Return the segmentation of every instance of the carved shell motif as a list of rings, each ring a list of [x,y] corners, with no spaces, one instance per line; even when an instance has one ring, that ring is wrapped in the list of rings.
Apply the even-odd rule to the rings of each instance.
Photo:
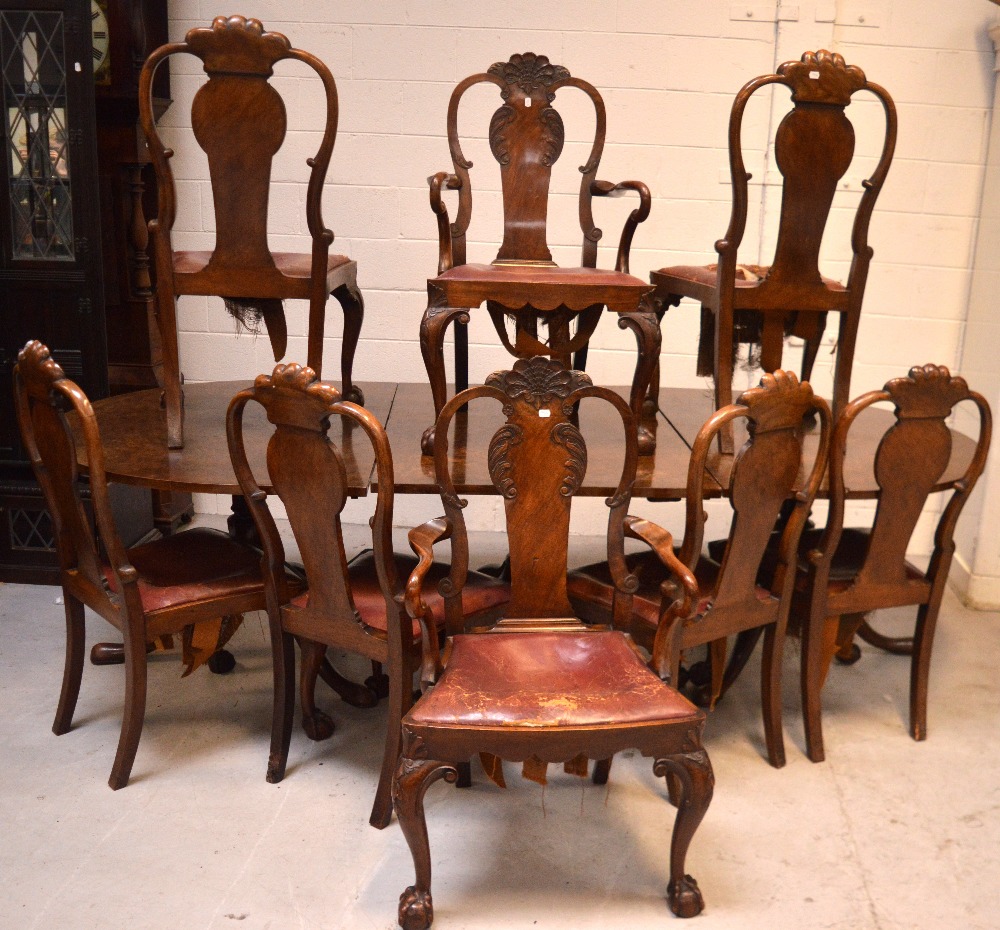
[[[968,385],[961,376],[952,376],[947,366],[928,365],[911,367],[908,377],[892,379],[884,385],[897,409],[899,419],[944,418],[950,415],[954,406],[969,395]]]
[[[342,399],[341,392],[332,384],[320,380],[312,368],[302,366],[296,363],[277,364],[270,376],[262,373],[255,378],[254,387],[259,389],[280,388],[296,390],[317,398],[327,404],[332,404]]]
[[[499,390],[513,400],[521,398],[538,409],[556,399],[562,400],[578,389],[592,384],[591,380],[585,373],[566,369],[557,361],[541,356],[516,361],[512,370],[495,372],[486,378],[486,384]]]
[[[489,68],[487,73],[501,79],[509,88],[501,92],[506,99],[510,86],[517,86],[526,94],[530,94],[534,89],[547,88],[555,83],[568,79],[571,75],[565,67],[551,64],[547,57],[530,52],[515,54],[506,62],[496,62]]]
[[[804,52],[799,61],[788,61],[779,66],[777,73],[785,78],[792,91],[794,103],[816,102],[840,106],[849,105],[852,94],[866,85],[866,76],[859,67],[847,64],[840,54],[824,50],[813,52]]]

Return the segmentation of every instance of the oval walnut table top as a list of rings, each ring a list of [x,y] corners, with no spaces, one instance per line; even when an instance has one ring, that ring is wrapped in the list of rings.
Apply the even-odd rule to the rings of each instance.
[[[708,389],[660,388],[657,416],[645,415],[643,423],[657,434],[655,454],[640,457],[632,497],[674,501],[685,497],[690,449],[700,428],[713,411],[713,393]],[[419,456],[420,438],[424,426],[434,420],[430,390],[426,384],[401,384],[398,388],[387,428],[394,457],[394,473],[397,493],[437,493],[433,459]],[[459,494],[495,494],[485,452],[493,434],[504,421],[498,404],[479,400],[465,415],[455,416],[450,453],[453,477]],[[609,406],[596,403],[589,411],[585,402],[580,409],[580,427],[587,444],[587,471],[578,496],[609,496],[621,469],[621,427]],[[872,466],[877,444],[895,419],[890,409],[870,408],[862,413],[852,430],[845,466],[845,475],[851,499],[872,499],[877,491]],[[720,454],[713,445],[704,479],[704,497],[721,497],[728,486],[733,457]],[[964,472],[975,450],[975,441],[954,430],[951,458],[937,490],[944,488]],[[809,472],[818,447],[817,429],[809,429],[805,434],[802,476]],[[735,435],[737,450],[746,439],[745,421],[737,421]],[[629,388],[612,388],[627,399]],[[825,478],[819,496],[826,496]]]
[[[426,383],[402,383],[398,387],[387,429],[393,454],[396,493],[438,493],[433,458],[419,455],[422,430],[435,419],[431,390]],[[500,403],[479,399],[454,418],[450,450],[452,476],[459,494],[497,494],[487,464],[487,449],[493,435],[505,422]],[[579,425],[587,446],[587,469],[577,496],[607,497],[614,493],[622,469],[623,440],[621,420],[610,404],[585,401],[580,404]],[[642,423],[657,437],[654,454],[639,457],[633,496],[639,498],[674,500],[685,497],[690,450],[683,439],[660,414],[646,414]],[[721,496],[722,490],[711,475],[706,475],[706,496]],[[671,388],[660,391],[660,405],[670,405]],[[612,387],[628,402],[629,387]]]
[[[159,388],[115,396],[95,402],[109,480],[166,490],[211,493],[240,494],[230,462],[225,433],[225,415],[231,397],[249,383],[232,381],[185,384],[185,448],[167,450],[165,410],[161,409]],[[663,388],[658,395],[658,415],[644,418],[658,432],[655,455],[641,457],[633,497],[676,500],[685,496],[690,445],[714,406],[710,390]],[[434,415],[428,384],[363,383],[367,408],[386,426],[392,448],[397,493],[437,493],[432,459],[420,456],[420,434]],[[498,406],[480,401],[467,417],[457,417],[451,455],[458,466],[453,473],[459,494],[496,493],[488,473],[485,451],[492,435],[503,419]],[[579,494],[591,496],[611,495],[621,464],[620,426],[612,423],[604,404],[581,408],[581,426],[588,443],[588,470]],[[875,490],[871,464],[878,441],[894,419],[889,409],[867,409],[852,431],[845,472],[852,499],[873,498]],[[373,478],[374,457],[369,443],[359,434],[357,443],[336,421],[331,425],[331,437],[344,451],[351,496],[364,496]],[[246,447],[250,464],[266,491],[265,452],[271,429],[260,405],[250,404],[245,413]],[[709,458],[704,490],[707,497],[721,496],[728,482],[732,458],[714,452]],[[964,470],[974,450],[973,439],[953,431],[952,456],[942,480],[942,486]],[[816,450],[816,438],[807,433],[804,459],[809,466]],[[86,456],[77,436],[77,456],[86,469]],[[737,449],[746,438],[736,431]],[[616,389],[626,398],[629,389]]]
[[[873,461],[879,442],[896,420],[890,405],[881,405],[864,410],[851,428],[844,465],[844,477],[849,499],[873,499],[878,491],[873,470]],[[712,413],[714,402],[711,390],[687,389],[662,389],[659,398],[660,412],[689,445],[693,442],[702,424]],[[952,448],[949,463],[934,491],[946,489],[966,471],[975,451],[975,440],[952,429]],[[716,481],[728,489],[733,457],[720,454],[714,445],[706,466]],[[811,468],[818,448],[818,428],[807,429],[804,439],[803,468],[800,472],[800,483]],[[739,449],[747,439],[746,420],[739,420],[734,425],[735,449]],[[818,497],[828,496],[827,481],[825,476]]]
[[[105,452],[105,464],[108,480],[162,490],[230,494],[241,493],[229,459],[225,420],[230,399],[250,382],[231,381],[227,382],[191,383],[184,385],[185,411],[184,448],[175,450],[167,449],[166,414],[160,403],[161,390],[154,389],[113,396],[93,403]],[[343,451],[351,496],[365,496],[371,479],[374,460],[372,447],[360,430],[346,429],[336,416],[331,424],[331,438]],[[246,451],[251,468],[265,490],[270,490],[265,463],[266,445],[273,430],[259,404],[247,405],[244,422]],[[366,406],[383,424],[388,417],[396,390],[395,383],[363,383]],[[77,434],[77,458],[86,470],[86,456]]]

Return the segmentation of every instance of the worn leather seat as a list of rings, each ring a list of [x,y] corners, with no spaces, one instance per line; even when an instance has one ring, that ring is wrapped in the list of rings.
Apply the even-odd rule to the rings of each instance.
[[[688,700],[654,676],[627,637],[619,631],[578,633],[509,633],[493,635],[460,635],[453,638],[451,657],[439,681],[404,718],[404,726],[418,733],[421,726],[500,727],[579,727],[660,723],[668,720],[699,719],[700,713]]]

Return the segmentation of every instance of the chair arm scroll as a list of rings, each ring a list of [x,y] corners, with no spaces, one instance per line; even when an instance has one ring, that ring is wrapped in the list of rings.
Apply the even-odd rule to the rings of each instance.
[[[690,615],[700,596],[698,583],[692,571],[678,558],[673,548],[673,539],[670,533],[657,525],[637,517],[630,516],[625,519],[625,536],[643,541],[653,550],[672,576],[661,585],[661,603],[660,618],[654,644],[651,666],[656,673],[676,687],[677,663],[679,656],[677,645],[683,620]]]
[[[643,182],[632,180],[615,183],[595,179],[590,185],[591,196],[610,197],[619,197],[628,192],[638,193],[640,201],[639,206],[630,213],[623,227],[616,262],[616,270],[629,274],[629,255],[632,241],[637,225],[648,218],[651,207],[651,196],[648,188]]]
[[[437,679],[441,666],[437,629],[432,619],[430,610],[423,599],[423,587],[426,576],[433,564],[433,547],[435,543],[450,538],[452,534],[452,526],[445,517],[440,517],[410,530],[408,538],[411,549],[419,558],[406,583],[404,598],[407,615],[421,624],[421,650],[422,654],[420,677],[421,689],[424,690]]]
[[[428,178],[430,202],[431,209],[437,216],[439,243],[439,254],[438,275],[453,267],[454,261],[452,242],[452,236],[447,206],[441,195],[443,187],[449,190],[459,190],[462,185],[461,179],[455,175],[444,172],[440,172]]]

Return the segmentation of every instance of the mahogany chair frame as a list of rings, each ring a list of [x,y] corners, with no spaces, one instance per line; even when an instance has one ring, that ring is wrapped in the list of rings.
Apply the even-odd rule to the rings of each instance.
[[[800,563],[793,610],[802,620],[801,691],[808,757],[817,763],[825,758],[822,728],[821,691],[837,645],[850,645],[855,633],[889,651],[911,654],[909,729],[914,740],[926,739],[930,660],[938,614],[955,548],[953,530],[984,468],[992,433],[992,416],[987,400],[943,366],[913,366],[906,377],[889,380],[881,390],[868,392],[849,403],[837,422],[831,446],[829,475],[830,503],[826,527]],[[893,403],[897,419],[879,442],[872,467],[879,487],[876,511],[870,530],[844,529],[845,500],[850,490],[844,482],[844,462],[851,429],[866,409],[880,403]],[[906,550],[926,501],[948,464],[953,440],[946,421],[957,404],[970,401],[979,411],[980,433],[967,471],[951,484],[951,493],[936,526],[933,555],[925,572],[906,562]],[[913,639],[883,637],[867,625],[866,614],[876,609],[913,605],[918,608]]]
[[[392,787],[397,814],[414,859],[417,880],[400,898],[399,922],[407,930],[429,927],[433,914],[430,886],[430,857],[423,807],[424,792],[435,780],[457,781],[460,769],[477,751],[516,761],[532,758],[547,763],[586,758],[605,759],[629,747],[655,759],[654,773],[666,777],[679,808],[671,846],[668,903],[679,916],[693,916],[703,908],[696,882],[684,872],[685,851],[712,798],[713,775],[700,740],[705,715],[657,678],[622,631],[588,626],[575,617],[566,592],[569,508],[586,472],[586,445],[574,422],[576,405],[594,398],[612,405],[623,420],[623,471],[615,493],[609,498],[608,551],[615,579],[615,618],[628,618],[635,584],[625,565],[624,537],[644,540],[681,580],[678,611],[697,597],[697,582],[674,555],[670,534],[646,521],[627,515],[638,456],[634,416],[626,403],[614,391],[594,386],[584,373],[565,370],[558,361],[537,357],[517,361],[512,371],[493,373],[484,385],[464,390],[447,402],[436,422],[434,459],[445,515],[411,531],[410,543],[420,561],[406,584],[406,608],[413,619],[425,619],[424,582],[436,542],[451,540],[451,572],[438,586],[445,599],[447,642],[443,653],[423,623],[421,683],[426,692],[403,719],[403,750]],[[506,419],[487,449],[492,479],[505,504],[510,545],[511,601],[495,626],[470,628],[460,601],[469,562],[467,529],[449,465],[448,428],[461,407],[484,397],[500,402]],[[563,650],[587,650],[601,669],[623,649],[644,709],[672,701],[673,713],[661,716],[651,710],[640,725],[623,710],[610,712],[606,721],[545,720],[544,701],[523,696],[528,667],[554,661],[542,690],[561,670],[552,658]],[[475,651],[502,656],[503,680],[494,694],[465,658]],[[450,700],[457,701],[457,723],[430,709]],[[600,690],[594,683],[590,702],[583,683],[575,699],[591,710]],[[488,690],[472,696],[460,682],[470,680]],[[471,716],[490,716],[490,721],[463,720],[465,699]],[[496,714],[506,719],[502,726],[491,721]],[[612,700],[626,702],[616,687]]]
[[[699,432],[693,445],[688,476],[685,537],[679,553],[680,561],[700,576],[704,597],[693,612],[662,622],[655,635],[670,644],[662,647],[669,656],[669,680],[677,683],[682,652],[709,643],[712,655],[712,702],[718,699],[738,676],[760,634],[764,635],[761,681],[762,710],[768,759],[775,768],[785,765],[785,755],[781,721],[781,669],[799,541],[826,469],[831,437],[831,415],[827,402],[814,394],[810,385],[779,369],[763,376],[760,386],[743,392],[735,403],[716,411]],[[734,458],[727,496],[735,513],[722,559],[709,584],[704,567],[698,569],[704,540],[704,475],[710,450],[720,433],[738,419],[745,419],[749,436]],[[817,454],[807,473],[803,474],[802,450],[804,423],[812,415],[818,415],[820,435]],[[776,525],[783,517],[777,563],[768,591],[756,583]],[[737,634],[737,646],[723,674],[727,637]],[[667,617],[674,611],[671,600],[665,599],[662,610]],[[785,502],[793,502],[789,513]]]
[[[94,411],[84,392],[69,379],[40,342],[30,341],[20,353],[14,372],[15,399],[22,437],[53,522],[64,599],[67,636],[63,683],[52,731],[60,736],[70,730],[80,689],[85,653],[85,605],[114,626],[122,634],[125,671],[124,714],[109,786],[117,790],[128,783],[143,727],[147,687],[147,644],[164,635],[175,634],[196,623],[263,609],[266,603],[258,553],[213,530],[198,528],[125,550],[115,525],[110,504],[102,446]],[[99,548],[81,498],[74,435],[67,418],[74,413],[75,427],[82,436],[88,464],[90,502],[100,542]]]
[[[412,683],[419,653],[402,603],[391,539],[394,491],[391,449],[384,428],[371,413],[343,396],[333,385],[321,381],[313,370],[294,364],[276,366],[272,375],[259,375],[253,386],[235,395],[228,408],[226,427],[234,470],[263,546],[267,600],[274,665],[274,703],[267,780],[275,783],[283,779],[289,748],[294,705],[295,639],[299,641],[303,655],[300,683],[304,722],[314,740],[332,735],[333,722],[314,706],[314,689],[328,646],[362,655],[388,669],[388,722],[381,772],[370,823],[380,828],[388,824],[392,813],[391,778],[400,750],[400,719],[412,702]],[[365,624],[355,605],[342,532],[340,516],[349,494],[343,456],[327,435],[334,416],[359,429],[374,449],[378,488],[371,526],[375,568],[388,619],[387,635],[379,635]],[[263,492],[247,461],[243,435],[244,410],[250,401],[261,404],[275,429],[267,450],[269,481],[283,503],[302,558],[308,582],[308,599],[294,598],[286,580],[284,546]],[[341,692],[349,683],[342,680],[333,684]]]
[[[649,381],[659,355],[660,335],[655,313],[647,298],[653,288],[629,273],[629,251],[637,226],[649,216],[652,196],[641,181],[608,182],[596,178],[606,137],[606,109],[597,88],[544,57],[528,52],[494,64],[485,72],[467,77],[454,88],[447,108],[447,134],[454,171],[438,173],[429,178],[431,208],[437,218],[439,253],[437,277],[428,280],[428,304],[420,328],[421,349],[431,385],[436,417],[448,399],[444,362],[444,339],[448,325],[455,324],[455,379],[458,392],[468,386],[468,311],[485,303],[496,331],[506,349],[518,359],[544,355],[559,359],[566,368],[585,366],[587,345],[605,307],[619,314],[619,327],[633,330],[639,353],[630,400],[638,422]],[[470,88],[486,83],[498,87],[503,103],[493,115],[489,130],[489,147],[500,166],[504,220],[503,242],[492,265],[466,263],[466,235],[472,216],[471,163],[464,154],[458,132],[459,103]],[[579,216],[583,239],[580,267],[558,268],[547,244],[547,211],[552,167],[563,151],[564,123],[553,105],[558,91],[574,87],[588,97],[595,111],[595,136],[588,159],[580,169]],[[638,194],[639,204],[624,221],[614,271],[597,270],[597,247],[603,233],[594,223],[593,198],[622,196],[628,193]],[[651,432],[640,425],[640,453],[651,452],[656,444]],[[442,192],[457,191],[458,206],[452,222]],[[433,429],[424,432],[421,449],[426,456],[433,453]],[[506,327],[507,316],[515,319],[515,335],[512,342]],[[548,327],[548,343],[538,337],[539,320]],[[572,320],[578,321],[575,333],[570,332]]]
[[[660,313],[686,296],[701,302],[703,340],[710,325],[714,327],[712,355],[717,409],[731,402],[735,341],[734,328],[743,320],[761,314],[761,366],[765,372],[780,368],[784,335],[793,331],[805,339],[801,379],[809,381],[829,311],[840,315],[832,410],[836,418],[848,401],[855,346],[867,276],[874,251],[868,240],[869,223],[894,153],[897,131],[896,107],[884,88],[867,80],[861,68],[846,64],[842,56],[822,49],[781,65],[776,73],[751,79],[737,94],[730,115],[728,138],[733,203],[729,225],[724,237],[714,244],[719,257],[714,269],[679,266],[652,272]],[[774,84],[789,88],[793,106],[780,123],[774,138],[776,166],[783,176],[780,222],[773,260],[769,266],[741,266],[737,259],[747,224],[749,179],[742,152],[742,129],[746,107],[756,92]],[[855,132],[844,111],[859,92],[871,93],[881,104],[885,118],[885,133],[880,156],[870,176],[861,182],[864,190],[855,213],[851,240],[852,258],[846,286],[820,275],[819,254],[835,191],[854,158]],[[725,454],[733,451],[732,430],[720,432],[720,448]]]
[[[764,649],[761,673],[762,711],[768,759],[777,768],[785,763],[781,718],[781,667],[798,543],[825,471],[831,431],[829,406],[794,375],[780,370],[763,376],[760,386],[744,392],[735,402],[715,412],[701,428],[693,444],[688,470],[685,533],[677,558],[698,579],[700,599],[683,613],[676,609],[677,582],[644,552],[628,556],[627,565],[639,580],[635,596],[645,602],[643,610],[631,613],[625,623],[637,642],[659,658],[658,668],[664,679],[679,687],[682,654],[706,643],[709,647],[709,702],[713,706],[741,672],[763,632]],[[738,420],[746,421],[749,437],[735,455],[727,495],[734,510],[730,532],[718,562],[702,555],[704,540],[704,477],[718,433]],[[593,623],[607,619],[608,567],[606,563],[582,568],[571,574],[570,594],[577,609]],[[820,436],[816,458],[804,472],[802,458],[803,418],[818,414]],[[760,586],[761,566],[765,559],[777,563],[767,587]],[[652,625],[646,615],[659,603],[659,625]],[[727,637],[737,637],[727,665]],[[594,774],[598,784],[606,778],[607,765]],[[776,556],[771,544],[778,524]]]
[[[169,448],[183,447],[183,401],[177,337],[176,298],[182,295],[217,295],[254,307],[262,314],[277,362],[285,353],[287,334],[282,299],[309,300],[307,361],[312,370],[321,373],[327,296],[333,294],[345,313],[340,373],[344,395],[363,404],[360,389],[352,381],[353,360],[365,312],[353,260],[329,252],[335,236],[322,220],[322,192],[336,136],[338,117],[337,91],[330,69],[312,54],[293,48],[283,34],[265,31],[260,21],[239,16],[218,16],[208,28],[191,28],[183,42],[166,44],[152,53],[141,71],[139,89],[140,120],[158,183],[158,216],[148,222],[157,280],[155,304],[162,343],[164,396],[167,413]],[[153,86],[156,69],[171,56],[192,54],[203,62],[208,79],[195,96],[192,111],[194,136],[207,155],[215,209],[216,239],[213,251],[175,251],[172,242],[177,197],[170,160],[174,152],[165,146],[155,124]],[[306,220],[313,247],[310,254],[272,253],[268,243],[268,201],[273,157],[281,147],[287,130],[284,102],[269,82],[275,64],[286,59],[307,65],[322,82],[326,104],[326,119],[317,153],[307,161],[310,171],[306,195]]]

